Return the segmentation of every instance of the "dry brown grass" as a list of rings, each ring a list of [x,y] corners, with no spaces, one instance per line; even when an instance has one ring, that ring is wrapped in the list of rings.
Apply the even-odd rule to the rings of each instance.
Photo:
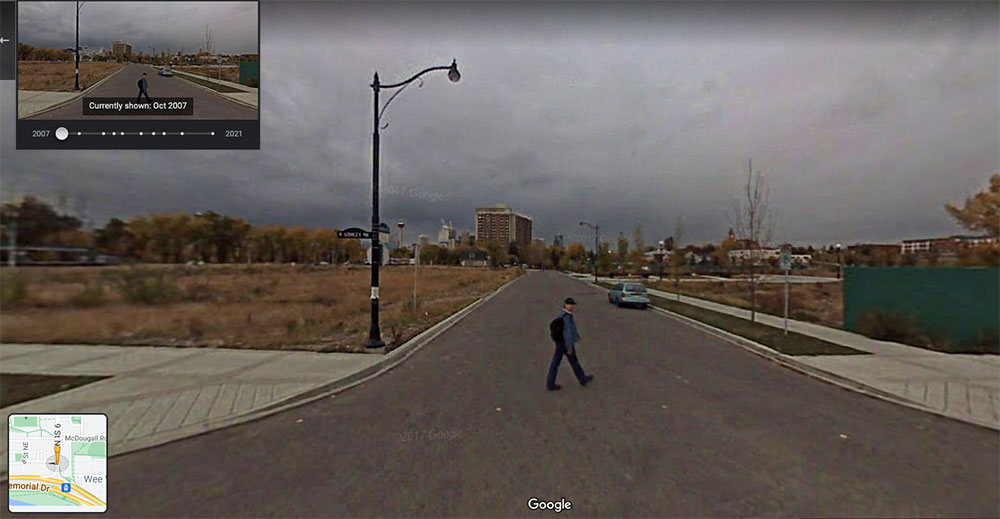
[[[21,90],[52,91],[60,91],[69,92],[73,91],[75,84],[75,62],[23,61],[19,61],[17,65],[18,69],[17,88]],[[80,89],[85,89],[124,67],[125,63],[109,62],[80,62]]]
[[[842,285],[838,283],[809,283],[807,284],[791,284],[789,288],[789,318],[840,328],[843,324]],[[712,281],[703,282],[681,282],[681,294],[704,299],[736,307],[749,308],[751,296],[749,283],[737,281],[720,282]],[[784,316],[784,284],[767,283],[758,285],[757,296],[759,311],[778,316]],[[650,287],[674,292],[675,283],[665,280],[661,282],[651,282]]]
[[[362,268],[257,265],[253,266],[168,266],[146,267],[138,271],[123,267],[20,268],[17,273],[26,284],[24,298],[7,303],[0,314],[0,342],[160,345],[325,351],[361,351],[368,332],[370,304],[369,295],[370,270]],[[404,267],[393,267],[382,270],[380,320],[383,339],[391,349],[518,275],[515,269],[493,270],[452,267],[421,267],[418,282],[419,309],[415,314],[412,308],[413,269]],[[170,290],[170,301],[162,304],[131,303],[122,289],[125,277],[137,274],[151,279],[161,274]]]
[[[185,65],[174,67],[175,69],[219,80],[220,68],[213,65]],[[239,83],[239,67],[224,67],[221,67],[221,80],[228,81],[235,83]]]

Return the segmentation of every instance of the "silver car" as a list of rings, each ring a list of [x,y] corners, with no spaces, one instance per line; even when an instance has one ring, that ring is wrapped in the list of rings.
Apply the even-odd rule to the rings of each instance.
[[[646,308],[649,303],[646,287],[638,283],[618,283],[608,291],[608,296],[609,302],[618,306],[634,305]]]

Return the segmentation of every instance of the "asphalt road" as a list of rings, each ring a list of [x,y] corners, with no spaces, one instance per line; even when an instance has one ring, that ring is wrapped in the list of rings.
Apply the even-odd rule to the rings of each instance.
[[[204,119],[215,120],[258,119],[258,111],[235,102],[215,92],[199,86],[178,76],[170,77],[159,76],[154,69],[146,65],[130,64],[102,84],[87,91],[83,97],[62,107],[39,114],[28,119],[62,120],[85,119],[124,119],[120,116],[83,116],[83,102],[86,97],[127,97],[133,100],[138,93],[137,82],[143,72],[147,73],[148,94],[152,100],[162,97],[193,97],[193,116],[127,116],[128,120],[171,119]]]
[[[568,499],[573,507],[557,517],[684,516],[902,517],[915,516],[988,517],[1000,516],[999,433],[867,397],[798,374],[650,310],[620,309],[608,304],[604,293],[552,271],[529,273],[392,371],[338,395],[260,420],[109,460],[109,517],[324,517],[339,516],[440,517],[556,517],[555,512],[528,510],[528,498]],[[574,383],[565,362],[559,373],[563,391],[546,392],[543,383],[552,348],[547,338],[547,324],[566,295],[577,299],[581,362],[597,379],[585,389]]]

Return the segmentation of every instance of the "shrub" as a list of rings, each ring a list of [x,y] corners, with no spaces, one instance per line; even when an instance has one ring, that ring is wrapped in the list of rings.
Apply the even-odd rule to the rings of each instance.
[[[72,298],[72,304],[76,306],[89,307],[99,306],[105,303],[105,296],[103,288],[99,283],[89,283],[84,286],[82,291]]]
[[[882,340],[904,343],[920,347],[927,347],[931,345],[931,340],[919,326],[913,318],[896,313],[877,310],[868,310],[861,315],[859,326],[861,333],[871,338]]]
[[[977,353],[985,353],[1000,354],[1000,330],[994,329],[990,330],[984,330],[979,333],[974,341],[970,344],[966,350]]]
[[[14,306],[22,302],[27,295],[28,283],[27,279],[23,274],[16,272],[5,271],[0,274],[0,305],[7,306]]]
[[[177,285],[162,272],[151,272],[138,269],[122,273],[120,289],[122,296],[128,302],[153,305],[170,303],[178,300],[180,296],[180,291]]]

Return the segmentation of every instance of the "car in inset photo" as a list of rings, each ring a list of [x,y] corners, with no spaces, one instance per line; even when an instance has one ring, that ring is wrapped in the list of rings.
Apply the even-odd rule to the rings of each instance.
[[[608,296],[609,302],[620,307],[630,305],[638,306],[645,309],[649,303],[646,287],[638,283],[618,283],[608,291]]]
[[[158,73],[160,76],[171,77],[175,74],[173,72],[170,67],[164,66],[165,67],[161,67]]]

